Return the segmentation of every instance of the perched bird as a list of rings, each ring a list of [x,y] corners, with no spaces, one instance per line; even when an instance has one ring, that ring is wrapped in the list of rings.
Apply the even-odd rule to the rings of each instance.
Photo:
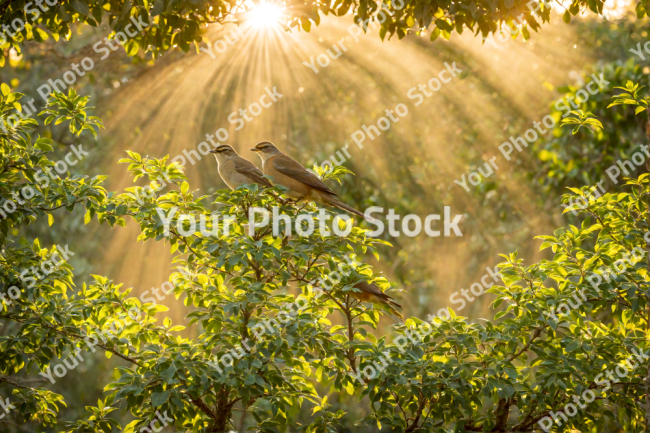
[[[384,293],[374,284],[363,281],[352,286],[362,292],[357,292],[351,291],[349,295],[360,301],[367,302],[383,306],[392,314],[402,319],[404,318],[394,307],[401,308],[403,307],[392,300],[394,299]]]
[[[251,151],[257,152],[263,162],[263,169],[265,174],[273,178],[274,182],[285,187],[289,190],[286,194],[290,198],[298,200],[307,200],[319,202],[328,205],[333,206],[359,216],[365,218],[364,214],[357,210],[336,199],[339,196],[320,180],[317,176],[310,172],[299,163],[289,156],[281,152],[276,146],[269,142],[259,142]]]
[[[269,187],[273,186],[267,178],[263,177],[263,173],[251,162],[243,158],[229,145],[221,145],[209,152],[214,153],[218,164],[218,172],[225,183],[233,190],[242,185],[255,183],[261,186]]]

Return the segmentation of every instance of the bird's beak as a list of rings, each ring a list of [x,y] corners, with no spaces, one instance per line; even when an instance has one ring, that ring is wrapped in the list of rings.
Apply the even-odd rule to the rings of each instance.
[[[214,150],[210,150],[209,153],[215,153],[216,155],[217,151],[216,149],[212,149]]]
[[[260,150],[256,148],[251,148],[250,150],[254,152],[258,152]]]

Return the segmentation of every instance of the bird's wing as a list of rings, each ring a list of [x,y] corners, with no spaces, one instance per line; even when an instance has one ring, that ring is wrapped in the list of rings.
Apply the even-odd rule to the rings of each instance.
[[[269,180],[263,176],[263,174],[254,164],[247,160],[242,158],[234,159],[234,167],[235,171],[245,176],[258,183],[269,187],[273,186]]]
[[[299,163],[286,155],[279,155],[270,161],[273,165],[274,169],[281,173],[318,190],[337,196],[339,196],[317,177],[317,176],[310,172]]]
[[[384,293],[374,284],[370,284],[365,281],[361,281],[353,286],[353,287],[365,292],[375,295],[381,299],[396,305],[401,308],[401,307],[392,300],[393,298],[389,296]]]

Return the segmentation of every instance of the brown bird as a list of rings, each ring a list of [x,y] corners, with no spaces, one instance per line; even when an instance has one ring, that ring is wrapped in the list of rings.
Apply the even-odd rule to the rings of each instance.
[[[214,154],[218,163],[218,172],[225,183],[233,190],[245,184],[257,184],[264,187],[272,187],[273,185],[253,163],[243,158],[229,145],[221,145],[209,152]]]
[[[353,298],[363,302],[368,302],[386,307],[388,311],[403,320],[403,316],[394,307],[401,308],[403,307],[392,300],[394,299],[382,292],[380,288],[374,284],[362,281],[352,286],[355,288],[360,290],[362,292],[357,292],[351,291],[350,294]]]
[[[270,142],[260,142],[251,151],[257,152],[263,162],[263,169],[265,174],[273,178],[273,182],[283,186],[290,190],[285,194],[290,198],[298,200],[306,200],[318,202],[328,205],[333,206],[359,216],[365,218],[364,214],[337,199],[338,195],[320,180],[317,176],[310,172],[299,163],[289,156],[283,153]]]

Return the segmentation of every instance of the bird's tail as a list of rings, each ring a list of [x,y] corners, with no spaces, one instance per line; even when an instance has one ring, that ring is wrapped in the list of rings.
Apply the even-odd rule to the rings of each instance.
[[[403,307],[392,300],[387,300],[387,301],[390,305],[398,308],[402,308]]]
[[[383,300],[382,298],[381,303],[386,309],[389,313],[390,314],[400,319],[400,320],[404,320],[402,315],[395,307],[401,308],[401,306],[391,300]]]
[[[364,214],[361,212],[332,197],[327,197],[323,199],[324,203],[338,208],[343,210],[347,212],[358,216],[362,218],[362,219],[366,219]]]
[[[390,303],[387,302],[382,304],[385,308],[386,311],[393,317],[403,321],[403,317],[401,313]]]

